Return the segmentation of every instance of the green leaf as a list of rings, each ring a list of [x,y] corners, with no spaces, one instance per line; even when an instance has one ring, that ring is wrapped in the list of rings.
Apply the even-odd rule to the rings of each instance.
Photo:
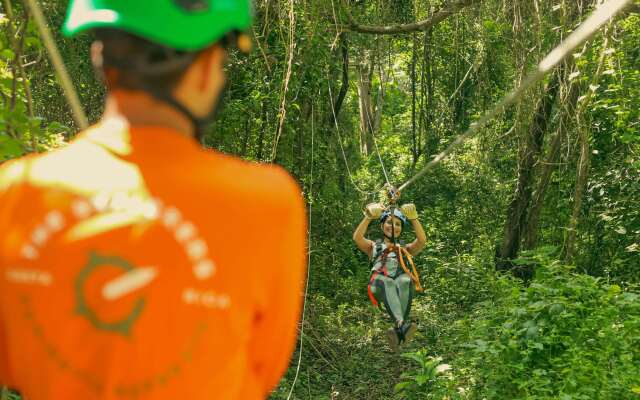
[[[24,152],[21,142],[17,140],[5,135],[0,135],[0,160],[5,160],[18,157],[25,153]]]
[[[553,304],[549,309],[549,314],[554,315],[560,314],[564,309],[564,306],[561,304]]]
[[[13,61],[15,57],[15,54],[11,49],[7,48],[0,52],[0,58],[2,58],[8,61]]]
[[[397,383],[394,387],[394,393],[396,393],[396,394],[403,391],[408,388],[414,383],[411,382],[399,382],[401,383]]]
[[[423,386],[428,381],[429,377],[427,376],[422,375],[418,375],[417,377],[416,375],[416,382],[419,386]]]
[[[610,284],[608,292],[613,295],[618,294],[621,292],[621,287],[615,284],[611,285]]]

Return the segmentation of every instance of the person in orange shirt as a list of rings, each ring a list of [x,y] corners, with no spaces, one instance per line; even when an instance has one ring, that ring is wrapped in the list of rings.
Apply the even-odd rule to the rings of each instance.
[[[103,119],[57,151],[6,162],[0,169],[0,383],[18,391],[27,399],[264,399],[280,380],[294,348],[305,270],[305,209],[298,184],[280,167],[253,164],[213,151],[202,150],[196,139],[216,108],[225,83],[224,65],[229,45],[247,51],[251,44],[243,33],[250,25],[250,9],[247,0],[74,0],[70,4],[64,30],[69,36],[92,28],[98,39],[92,44],[92,60],[105,79],[108,91]]]

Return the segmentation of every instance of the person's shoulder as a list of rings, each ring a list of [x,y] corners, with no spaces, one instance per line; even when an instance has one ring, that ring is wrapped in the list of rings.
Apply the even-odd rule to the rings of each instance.
[[[256,164],[250,166],[250,170],[247,175],[252,178],[247,182],[249,191],[253,192],[255,201],[277,208],[288,208],[296,206],[299,208],[303,208],[303,200],[302,189],[294,177],[282,167],[274,164]]]
[[[23,158],[15,159],[3,162],[0,166],[0,194],[7,191],[11,187],[24,181],[27,173],[29,157],[24,157]]]
[[[8,190],[10,187],[29,182],[33,180],[35,171],[37,176],[37,171],[51,171],[52,167],[56,162],[57,156],[60,152],[65,150],[67,146],[44,153],[31,153],[18,158],[6,161],[0,165],[0,192]]]
[[[0,193],[11,186],[22,183],[36,190],[47,190],[52,189],[87,195],[104,189],[113,190],[129,190],[143,185],[143,178],[138,168],[132,163],[122,160],[112,151],[90,139],[86,131],[79,134],[72,140],[62,146],[44,153],[32,154],[13,161],[7,162],[0,173]]]
[[[302,200],[302,191],[299,184],[293,176],[280,165],[259,163],[244,160],[240,158],[220,153],[210,155],[217,159],[216,165],[217,179],[211,179],[218,183],[224,182],[229,194],[247,198],[265,205],[289,204]]]
[[[272,164],[264,164],[262,165],[255,165],[255,180],[262,183],[259,188],[264,194],[274,196],[278,198],[282,198],[301,197],[302,192],[299,184],[291,174],[281,166]]]
[[[106,150],[84,138],[78,138],[63,146],[45,153],[31,155],[15,161],[15,165],[8,166],[7,176],[11,179],[15,179],[16,175],[20,175],[20,179],[37,187],[60,186],[58,187],[72,186],[79,181],[84,182],[95,180],[99,172],[112,176],[120,173],[121,167],[115,157]]]

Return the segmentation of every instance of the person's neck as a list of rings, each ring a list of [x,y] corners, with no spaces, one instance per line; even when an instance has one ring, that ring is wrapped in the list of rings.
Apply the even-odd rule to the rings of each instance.
[[[126,120],[131,127],[140,126],[159,126],[169,128],[189,137],[194,137],[194,126],[190,119],[182,113],[169,105],[152,97],[144,92],[116,89],[108,93],[102,120],[113,118],[122,118]]]

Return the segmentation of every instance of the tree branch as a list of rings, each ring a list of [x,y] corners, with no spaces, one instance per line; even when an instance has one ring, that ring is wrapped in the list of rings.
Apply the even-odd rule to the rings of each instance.
[[[374,34],[402,34],[417,31],[425,31],[432,28],[450,16],[459,12],[463,9],[469,6],[479,4],[484,0],[459,0],[444,6],[427,19],[420,21],[407,24],[398,24],[386,26],[381,26],[361,25],[357,23],[346,9],[344,10],[350,23],[344,29],[356,32]]]

